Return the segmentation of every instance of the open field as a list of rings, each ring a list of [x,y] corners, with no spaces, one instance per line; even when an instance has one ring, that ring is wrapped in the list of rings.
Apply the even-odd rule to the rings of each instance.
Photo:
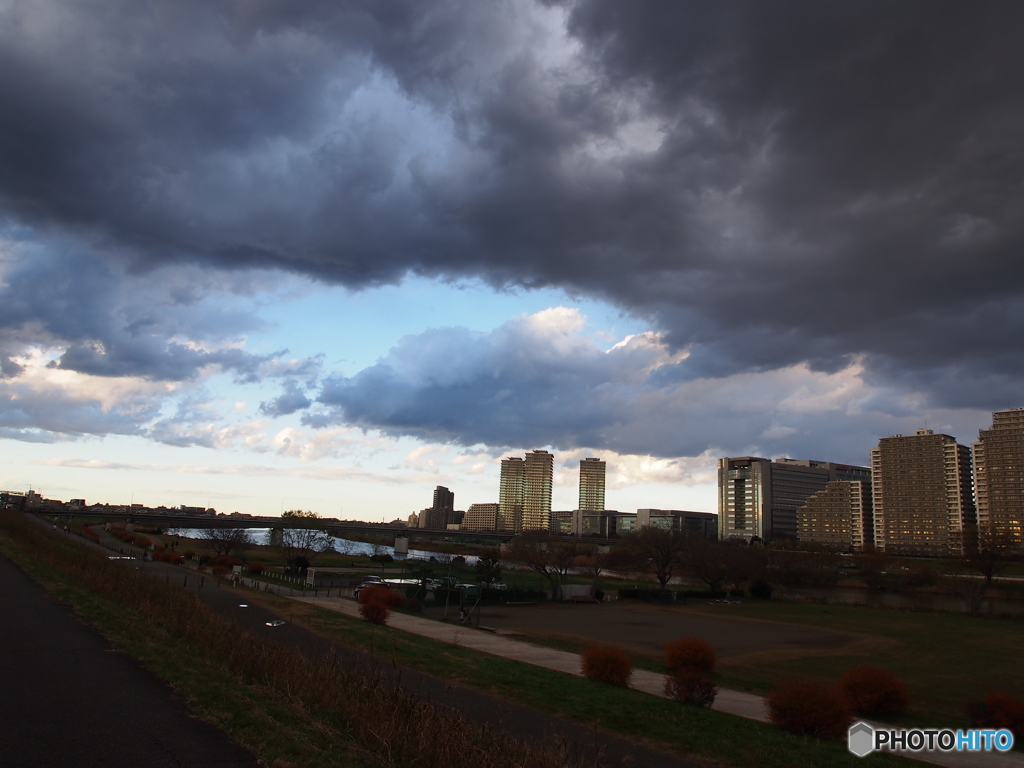
[[[425,638],[387,627],[376,626],[340,613],[266,593],[246,592],[247,600],[272,608],[323,635],[394,660],[398,664],[405,665],[530,706],[675,751],[722,765],[798,768],[849,768],[851,756],[843,744],[788,734],[765,724],[656,697],[633,690],[614,687]],[[876,764],[921,765],[887,754],[874,753],[856,765],[866,767]]]
[[[708,640],[719,654],[719,682],[728,687],[762,694],[784,677],[813,676],[834,680],[853,665],[870,663],[885,667],[907,682],[913,695],[912,712],[904,718],[907,723],[966,725],[965,703],[983,698],[988,691],[999,690],[1018,696],[1024,695],[1024,665],[1018,661],[1024,642],[1024,620],[994,619],[951,613],[902,612],[847,605],[826,605],[781,601],[679,606],[654,606],[623,601],[602,605],[545,605],[507,609],[484,609],[483,623],[537,643],[579,653],[590,642],[614,642],[628,649],[638,666],[662,672],[661,649],[672,638],[694,635]]]
[[[828,650],[840,648],[859,640],[859,636],[850,633],[784,623],[752,622],[728,614],[729,605],[721,605],[722,614],[665,606],[654,606],[635,601],[620,600],[598,604],[549,603],[528,607],[491,607],[484,610],[481,623],[500,630],[551,632],[578,636],[599,642],[615,644],[636,652],[658,656],[666,644],[682,636],[700,636],[712,644],[720,659],[765,650],[790,650],[799,649]]]

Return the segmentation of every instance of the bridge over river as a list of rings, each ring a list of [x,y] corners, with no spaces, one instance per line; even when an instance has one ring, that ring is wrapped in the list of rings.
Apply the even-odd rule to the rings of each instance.
[[[396,536],[407,535],[410,539],[433,540],[443,540],[469,544],[476,543],[495,546],[511,540],[516,535],[510,532],[491,532],[439,530],[400,527],[384,524],[375,524],[356,521],[342,521],[332,518],[254,517],[166,514],[137,511],[120,511],[81,509],[71,512],[55,513],[61,517],[72,516],[77,519],[92,519],[108,521],[122,520],[127,522],[164,528],[180,528],[313,529],[323,530],[340,538],[347,538],[351,535]],[[586,542],[597,544],[610,544],[609,540],[587,537]],[[570,541],[574,537],[558,537]]]

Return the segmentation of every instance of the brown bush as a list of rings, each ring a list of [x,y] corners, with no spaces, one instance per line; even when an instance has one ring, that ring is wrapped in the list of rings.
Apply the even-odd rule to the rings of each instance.
[[[359,603],[364,604],[372,602],[377,602],[382,604],[389,609],[401,606],[403,601],[402,595],[396,591],[384,586],[372,586],[360,590]]]
[[[136,546],[144,548],[148,548],[152,542],[146,537],[141,535],[135,534],[133,537],[133,542]]]
[[[1009,729],[1014,735],[1015,749],[1024,749],[1024,702],[1020,699],[1001,692],[990,692],[982,702],[973,702],[967,707],[972,726],[978,728],[984,728]]]
[[[218,577],[227,575],[229,573],[229,569],[223,566],[216,565],[212,567],[211,571],[213,575]]]
[[[872,665],[865,664],[850,669],[839,679],[838,688],[843,695],[850,710],[861,715],[881,715],[906,713],[909,705],[909,692],[907,686],[892,673]]]
[[[385,624],[392,608],[401,606],[403,599],[399,593],[385,586],[371,586],[360,591],[359,600],[360,606],[359,611],[361,616],[368,621],[378,624]]]
[[[360,615],[366,620],[372,623],[382,625],[386,624],[391,611],[382,602],[374,601],[362,603],[359,608]]]
[[[263,573],[265,569],[265,565],[261,562],[255,561],[248,565],[247,569],[249,573],[256,575]]]
[[[833,686],[822,680],[784,680],[769,692],[766,699],[770,721],[780,728],[796,733],[816,736],[827,739],[840,739],[845,736],[852,718],[841,693]]]
[[[183,557],[189,560],[195,557],[196,553],[192,550],[187,550],[182,553]]]
[[[213,565],[226,567],[229,569],[234,566],[243,566],[245,565],[244,561],[236,557],[222,556],[218,556],[213,559]]]
[[[716,656],[712,647],[705,641],[699,638],[689,637],[683,637],[667,645],[664,650],[665,661],[670,673],[683,672],[705,676],[709,675],[714,671]]]
[[[586,678],[621,687],[626,687],[632,675],[632,662],[622,649],[614,646],[601,645],[587,647],[581,656],[581,672]]]
[[[674,672],[665,678],[665,695],[675,700],[707,708],[711,707],[717,695],[718,688],[714,680],[707,676],[682,669]]]

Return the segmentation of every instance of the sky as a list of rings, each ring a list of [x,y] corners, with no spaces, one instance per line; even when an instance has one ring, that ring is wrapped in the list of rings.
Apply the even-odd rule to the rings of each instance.
[[[607,507],[716,510],[716,458],[753,454],[865,464],[878,438],[926,427],[971,443],[995,410],[1024,406],[1024,6],[1015,2],[678,2],[587,0],[360,1],[191,0],[0,0],[0,487],[68,500],[199,506],[264,515],[299,507],[342,519],[389,520],[429,506],[434,485],[452,488],[458,509],[497,499],[500,458],[542,448],[555,453],[554,509],[575,508],[579,459],[594,455],[608,461]]]

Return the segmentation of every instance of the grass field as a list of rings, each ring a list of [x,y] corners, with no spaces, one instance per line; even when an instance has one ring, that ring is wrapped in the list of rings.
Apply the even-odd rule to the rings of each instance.
[[[790,735],[768,725],[717,712],[687,706],[631,690],[617,688],[416,636],[387,627],[380,627],[331,611],[268,594],[246,592],[247,599],[263,604],[328,637],[440,677],[500,695],[529,706],[689,755],[727,765],[788,768],[849,767],[851,757],[844,744]],[[912,764],[890,755],[875,754],[856,765]]]
[[[907,724],[967,726],[966,703],[982,699],[989,691],[998,690],[1018,696],[1024,695],[1024,666],[1017,661],[1024,642],[1024,620],[985,618],[953,613],[906,612],[847,605],[827,605],[773,600],[725,606],[690,605],[684,608],[651,608],[658,611],[698,612],[710,616],[800,625],[859,635],[859,639],[843,647],[825,650],[791,649],[757,652],[720,659],[717,677],[721,686],[762,694],[785,677],[812,676],[835,681],[849,668],[865,662],[884,667],[908,683],[912,694],[912,711],[896,721]],[[518,631],[519,639],[579,654],[593,639],[531,628]],[[626,649],[637,667],[658,672],[666,671],[661,657]],[[736,631],[752,632],[750,625],[743,621]]]
[[[752,602],[730,608],[731,615],[749,619],[793,623],[861,634],[864,640],[837,651],[771,652],[731,658],[721,666],[724,677],[750,690],[761,691],[783,677],[804,674],[835,680],[849,667],[867,662],[886,668],[908,683],[912,694],[912,714],[907,720],[933,725],[967,723],[965,705],[970,701],[982,699],[992,689],[1018,696],[1024,695],[1024,666],[1019,660],[1024,641],[1024,619],[997,619],[942,612],[904,612],[857,606],[768,601]],[[712,610],[711,606],[697,606],[693,610]]]

